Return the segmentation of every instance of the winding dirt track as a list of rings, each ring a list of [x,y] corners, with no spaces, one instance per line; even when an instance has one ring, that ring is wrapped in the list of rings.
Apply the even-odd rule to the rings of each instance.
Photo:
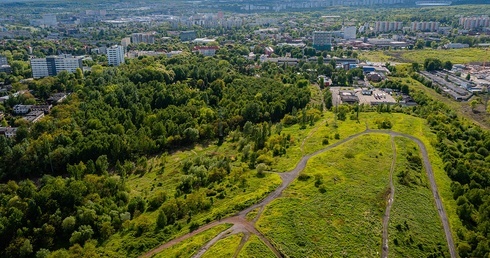
[[[388,229],[389,223],[390,213],[394,199],[395,190],[393,182],[393,174],[396,164],[396,147],[395,143],[394,138],[395,137],[391,136],[391,143],[393,152],[392,165],[391,163],[390,173],[389,186],[390,192],[388,197],[388,201],[385,213],[383,218],[383,222],[382,245],[382,253],[381,257],[383,258],[387,258],[388,256],[388,240],[389,242],[388,233]]]
[[[140,256],[141,258],[146,257],[150,257],[162,251],[163,250],[183,241],[217,225],[227,223],[233,224],[233,227],[219,234],[200,249],[193,257],[201,257],[208,248],[221,239],[231,234],[244,233],[247,237],[251,234],[257,235],[271,250],[278,257],[283,257],[285,256],[263,235],[256,229],[255,224],[265,207],[265,206],[280,196],[283,192],[306,166],[309,159],[317,155],[327,151],[360,136],[373,133],[387,134],[393,137],[397,136],[408,138],[417,143],[420,148],[423,159],[425,169],[427,173],[438,212],[442,222],[451,257],[457,258],[455,247],[446,213],[439,195],[432,168],[425,145],[416,137],[406,134],[385,130],[375,130],[367,129],[363,132],[352,135],[323,149],[307,155],[304,155],[294,169],[291,171],[280,174],[282,181],[280,186],[261,201],[239,212],[234,216],[207,224],[192,232],[165,243]],[[245,216],[254,209],[258,209],[258,213],[252,221],[246,221]],[[234,257],[239,254],[239,250],[236,250]],[[390,197],[393,198],[394,191]],[[385,241],[383,239],[383,250]],[[239,248],[244,247],[242,243]]]

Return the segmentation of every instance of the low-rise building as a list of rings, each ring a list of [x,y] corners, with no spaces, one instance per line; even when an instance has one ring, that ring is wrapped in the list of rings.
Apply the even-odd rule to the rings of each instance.
[[[449,43],[445,45],[444,44],[444,48],[449,49],[456,49],[469,48],[469,45],[468,44],[456,43]]]
[[[218,46],[196,46],[193,48],[193,52],[197,52],[205,56],[214,56],[219,48]]]
[[[62,103],[62,101],[66,99],[67,98],[67,94],[65,93],[53,93],[47,100],[47,102],[54,105]]]
[[[52,107],[52,105],[50,104],[47,104],[43,105],[35,105],[31,106],[30,111],[41,111],[45,113],[46,114],[48,114],[50,111]]]
[[[381,75],[375,72],[371,72],[367,74],[366,78],[370,81],[376,82],[380,82],[382,79]]]
[[[12,138],[16,136],[17,128],[15,127],[0,127],[0,135],[2,135],[8,138]]]
[[[180,40],[183,41],[191,41],[195,39],[196,39],[197,35],[195,31],[181,31],[179,35]]]
[[[13,107],[13,110],[14,114],[20,115],[22,114],[26,114],[30,111],[30,107],[31,109],[32,105],[24,105],[18,104]]]
[[[27,114],[27,115],[22,118],[26,119],[26,120],[31,123],[35,123],[39,121],[40,119],[44,117],[44,112],[42,111],[32,111]]]
[[[355,92],[351,91],[340,91],[339,93],[342,103],[351,104],[357,103],[359,102],[359,98],[355,95]]]

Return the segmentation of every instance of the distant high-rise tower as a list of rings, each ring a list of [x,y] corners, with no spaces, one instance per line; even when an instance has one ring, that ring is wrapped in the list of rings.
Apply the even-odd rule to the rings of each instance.
[[[118,66],[122,63],[124,63],[124,49],[122,46],[118,45],[115,45],[107,49],[107,53],[108,63],[109,65]]]
[[[326,50],[330,51],[331,50],[332,42],[332,32],[324,31],[314,31],[313,34],[313,46],[316,50],[320,50],[321,51]]]

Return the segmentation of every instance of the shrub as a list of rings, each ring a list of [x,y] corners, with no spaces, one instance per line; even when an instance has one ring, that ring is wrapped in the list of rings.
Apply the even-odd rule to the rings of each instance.
[[[309,175],[305,174],[300,174],[298,178],[299,181],[306,181],[310,179],[311,177]]]

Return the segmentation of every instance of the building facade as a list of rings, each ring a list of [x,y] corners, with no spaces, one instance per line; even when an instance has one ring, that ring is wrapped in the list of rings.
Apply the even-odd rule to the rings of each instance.
[[[107,49],[107,52],[108,64],[114,66],[118,66],[125,61],[124,58],[124,49],[122,46],[118,45],[115,45]]]
[[[82,58],[80,57],[74,57],[70,55],[62,55],[60,56],[51,56],[44,58],[36,58],[30,60],[33,78],[40,78],[50,76],[55,76],[62,71],[75,72],[77,68],[83,69]]]
[[[399,31],[403,29],[403,22],[385,21],[376,21],[374,25],[374,32],[378,33],[379,32],[384,32]]]
[[[179,35],[180,40],[183,41],[191,41],[197,38],[197,35],[195,31],[181,31]]]
[[[155,35],[152,33],[133,33],[131,36],[131,43],[134,44],[144,43],[149,44],[154,44],[155,42]]]
[[[356,39],[356,35],[357,29],[355,26],[345,26],[343,29],[343,38],[347,40],[349,40]]]
[[[432,32],[437,32],[439,29],[439,22],[412,22],[411,25],[411,31],[415,31]]]
[[[123,38],[121,41],[121,45],[122,45],[124,49],[128,49],[127,48],[131,43],[131,38],[129,37],[125,37],[127,38]]]
[[[313,34],[313,46],[316,50],[320,50],[321,51],[326,50],[330,51],[331,50],[332,42],[332,33],[327,31],[314,31]]]
[[[4,56],[0,56],[0,66],[4,65],[8,65],[8,61],[6,57]]]
[[[489,16],[482,16],[478,17],[461,17],[459,21],[459,23],[464,29],[469,30],[483,28],[490,27],[490,20]]]

